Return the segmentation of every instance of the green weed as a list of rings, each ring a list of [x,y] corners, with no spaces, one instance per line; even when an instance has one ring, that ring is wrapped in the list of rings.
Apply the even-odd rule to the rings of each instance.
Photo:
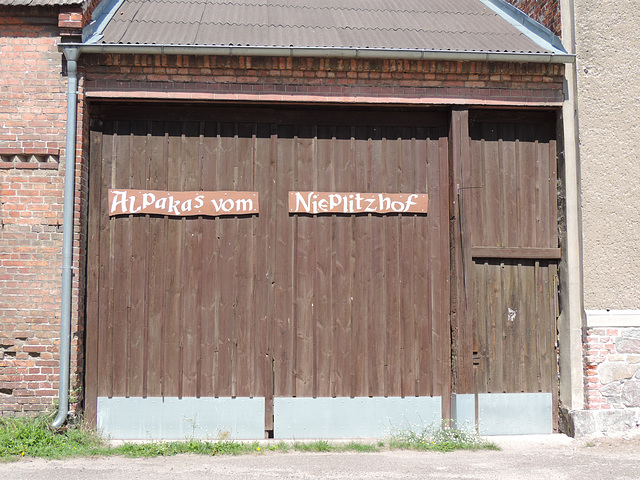
[[[384,443],[381,445],[379,441],[377,445],[373,444],[354,442],[350,442],[342,446],[343,451],[349,451],[363,453],[369,453],[376,452],[380,451],[380,446],[383,446],[384,446]]]
[[[325,440],[316,440],[318,441],[306,442],[294,442],[293,447],[294,451],[307,452],[354,452],[367,453],[380,451],[380,445],[352,441],[344,444],[336,443],[331,443]]]
[[[136,444],[128,443],[113,448],[111,453],[128,457],[146,457],[169,456],[181,454],[216,455],[237,455],[262,451],[258,442],[248,443],[235,442],[227,440],[213,442],[196,440],[189,440],[183,442],[179,441],[175,442],[153,442]]]
[[[337,447],[325,440],[317,440],[319,441],[307,442],[295,442],[293,445],[293,449],[297,451],[304,452],[325,452],[336,451]]]
[[[499,450],[498,446],[479,437],[476,432],[470,429],[458,429],[450,427],[446,422],[442,426],[438,427],[429,426],[429,427],[399,429],[394,431],[389,438],[389,447],[393,449],[409,449],[430,451],[447,452],[458,450]]]
[[[0,457],[16,457],[27,456],[49,458],[59,458],[99,454],[104,448],[104,443],[97,434],[81,426],[71,427],[64,431],[57,432],[50,428],[51,417],[46,416],[32,418],[16,418],[0,417]]]

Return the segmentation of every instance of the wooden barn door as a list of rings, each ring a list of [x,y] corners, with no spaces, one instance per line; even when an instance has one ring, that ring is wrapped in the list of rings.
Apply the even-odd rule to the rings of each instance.
[[[261,397],[265,399],[265,429],[273,432],[273,398],[442,397],[445,417],[448,411],[451,376],[449,306],[448,152],[447,115],[428,112],[306,109],[197,108],[165,110],[147,105],[138,120],[127,107],[95,108],[91,132],[88,295],[87,318],[87,416],[96,418],[96,398],[131,397]],[[108,188],[177,191],[241,190],[259,192],[260,214],[247,216],[182,218],[153,215],[108,216],[107,193]],[[429,214],[304,215],[288,213],[289,191],[428,193]]]
[[[464,137],[468,128],[469,144],[465,143],[454,162],[457,168],[454,192],[458,224],[455,229],[458,243],[456,306],[459,314],[454,326],[456,392],[482,394],[544,393],[552,411],[554,425],[557,426],[558,373],[556,344],[557,294],[557,272],[560,255],[558,235],[555,113],[527,113],[471,112],[454,112],[454,128]],[[514,399],[521,404],[513,406],[525,416],[527,408],[537,408],[538,397],[523,395]]]
[[[257,273],[267,220],[254,215],[223,217],[183,217],[152,215],[130,215],[110,217],[107,194],[108,188],[172,191],[258,190],[268,174],[256,160],[256,124],[165,120],[130,120],[122,113],[114,119],[94,120],[92,124],[89,196],[87,342],[87,416],[95,418],[96,398],[205,397],[264,397],[271,389],[266,346],[256,340],[267,337],[266,324],[256,320],[264,315],[259,295],[266,283]]]

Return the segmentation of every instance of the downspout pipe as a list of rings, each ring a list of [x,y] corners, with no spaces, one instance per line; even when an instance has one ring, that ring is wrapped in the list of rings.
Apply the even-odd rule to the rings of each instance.
[[[61,312],[59,367],[59,402],[58,413],[52,424],[52,428],[58,428],[65,423],[69,409],[70,365],[72,284],[74,215],[75,193],[75,172],[77,120],[76,116],[77,106],[77,61],[81,51],[75,47],[64,47],[63,51],[66,58],[68,79],[66,137],[63,224],[62,273]]]

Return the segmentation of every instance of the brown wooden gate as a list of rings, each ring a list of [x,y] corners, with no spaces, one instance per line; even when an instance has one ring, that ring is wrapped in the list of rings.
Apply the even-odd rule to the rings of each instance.
[[[395,396],[442,396],[446,419],[451,381],[449,303],[449,190],[447,116],[439,112],[265,108],[167,108],[148,106],[92,107],[89,203],[86,405],[87,417],[95,419],[96,397],[266,397],[266,430],[272,430],[272,396],[328,397]],[[259,192],[260,213],[251,216],[178,218],[153,215],[108,216],[107,193],[108,188],[159,190],[234,190]],[[429,214],[376,215],[372,214],[316,216],[288,213],[288,192],[305,191],[428,193]]]
[[[463,110],[454,112],[451,135],[471,139],[452,155],[454,168],[452,195],[457,221],[453,228],[457,255],[454,261],[455,290],[453,294],[456,317],[454,321],[454,380],[456,393],[552,393],[552,405],[557,405],[558,381],[556,341],[557,297],[557,272],[560,251],[558,242],[556,124],[555,113],[499,112],[468,112]],[[557,428],[557,413],[554,407],[554,423]]]

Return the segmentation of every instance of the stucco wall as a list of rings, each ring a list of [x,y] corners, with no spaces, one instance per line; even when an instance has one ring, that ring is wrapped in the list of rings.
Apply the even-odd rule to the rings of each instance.
[[[640,309],[640,124],[638,117],[640,102],[640,37],[637,33],[637,19],[640,15],[640,2],[633,0],[605,0],[597,2],[590,0],[576,0],[575,4],[579,118],[583,221],[584,291],[585,309]]]

